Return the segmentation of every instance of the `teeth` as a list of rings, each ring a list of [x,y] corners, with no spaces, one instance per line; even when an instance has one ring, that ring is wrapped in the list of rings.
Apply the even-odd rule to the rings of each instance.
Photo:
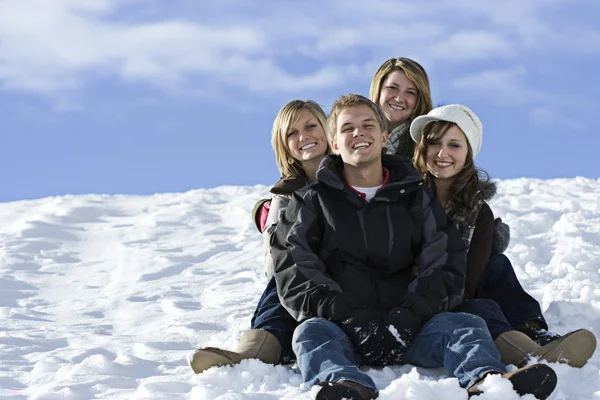
[[[302,147],[301,146],[301,150],[306,150],[311,148],[316,147],[317,144],[315,143],[310,143],[312,144],[308,144]]]
[[[405,110],[405,108],[401,106],[397,106],[390,104],[389,103],[390,108],[397,110]]]
[[[445,167],[449,166],[453,163],[447,162],[436,161],[436,164],[440,166]]]
[[[356,144],[353,147],[353,149],[362,148],[370,146],[370,144],[366,142],[360,142]]]

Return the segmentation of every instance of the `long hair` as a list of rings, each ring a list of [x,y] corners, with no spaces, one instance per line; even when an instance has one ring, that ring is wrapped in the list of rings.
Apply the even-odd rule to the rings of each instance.
[[[298,120],[300,111],[304,110],[308,110],[314,115],[324,132],[326,132],[326,115],[322,108],[315,102],[311,100],[304,101],[302,100],[292,100],[280,109],[274,121],[272,129],[271,142],[275,155],[277,165],[282,177],[296,177],[305,175],[302,164],[292,156],[287,144],[287,135],[293,126]],[[331,154],[331,149],[328,141],[326,139],[327,148],[325,154]]]
[[[490,180],[489,175],[483,170],[476,167],[474,163],[473,153],[470,144],[467,147],[467,155],[464,167],[453,179],[450,189],[449,201],[446,207],[447,216],[452,217],[458,214],[463,216],[471,214],[473,210],[478,209],[480,201],[480,190],[481,184]],[[428,185],[435,191],[436,187],[435,183],[436,179],[429,170],[426,158],[428,146],[435,141],[439,141],[452,126],[458,126],[454,123],[445,121],[435,121],[427,124],[423,129],[423,133],[419,142],[417,145],[413,162],[416,168],[422,175]],[[467,221],[472,223],[475,221]]]
[[[432,108],[432,101],[429,81],[428,76],[424,68],[418,63],[411,59],[402,57],[400,58],[392,58],[386,61],[379,67],[372,80],[370,88],[370,98],[375,104],[379,105],[380,95],[383,82],[392,71],[403,71],[411,82],[417,87],[417,98],[415,107],[409,121],[410,122],[418,116],[427,114]]]

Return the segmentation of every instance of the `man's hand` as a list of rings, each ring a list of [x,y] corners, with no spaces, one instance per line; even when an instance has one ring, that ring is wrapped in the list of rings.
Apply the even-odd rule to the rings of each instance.
[[[419,330],[421,325],[421,320],[415,316],[411,308],[405,307],[401,306],[395,308],[390,311],[386,319],[386,323],[390,331],[399,343],[406,349],[412,342]]]
[[[339,324],[349,337],[357,353],[362,357],[365,364],[376,366],[380,366],[394,364],[399,364],[406,348],[401,345],[387,328],[384,323],[382,316],[377,311],[367,308],[362,307],[353,310],[350,316]]]

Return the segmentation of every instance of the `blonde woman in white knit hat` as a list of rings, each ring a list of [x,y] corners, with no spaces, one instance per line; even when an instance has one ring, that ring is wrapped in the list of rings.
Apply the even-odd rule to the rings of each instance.
[[[494,215],[487,202],[496,194],[496,186],[485,172],[475,166],[474,159],[481,149],[483,128],[480,120],[472,110],[463,105],[453,104],[432,109],[427,115],[415,118],[410,127],[411,136],[416,143],[414,165],[423,175],[426,181],[435,191],[448,216],[454,221],[469,249],[467,259],[467,277],[464,303],[455,310],[478,315],[485,320],[506,364],[524,365],[531,354],[551,362],[563,362],[576,367],[582,367],[592,355],[596,346],[596,339],[590,331],[581,329],[562,336],[549,334],[538,302],[523,290],[507,257],[494,249]]]

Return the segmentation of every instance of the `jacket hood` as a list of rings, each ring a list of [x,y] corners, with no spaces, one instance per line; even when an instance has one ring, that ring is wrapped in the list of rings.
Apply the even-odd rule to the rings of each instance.
[[[497,192],[497,184],[494,182],[490,180],[485,180],[487,181],[480,181],[479,184],[479,197],[481,201],[486,201],[486,202],[490,200],[494,197]]]
[[[383,154],[382,157],[382,165],[389,170],[390,176],[388,186],[395,184],[400,184],[423,183],[423,178],[414,167],[412,163],[408,158],[404,157]],[[337,155],[327,155],[322,161],[316,174],[319,182],[323,183],[334,188],[342,190],[348,186],[343,175],[343,171],[344,165],[341,156]]]
[[[495,195],[497,191],[497,187],[496,183],[488,179],[479,181],[478,186],[478,206],[474,209],[465,209],[457,211],[451,218],[460,225],[467,226],[472,226],[475,224],[480,208],[483,203],[491,200]]]
[[[295,191],[305,186],[308,182],[305,176],[303,174],[302,176],[288,177],[281,177],[279,181],[270,189],[270,192],[277,195],[291,195]]]

